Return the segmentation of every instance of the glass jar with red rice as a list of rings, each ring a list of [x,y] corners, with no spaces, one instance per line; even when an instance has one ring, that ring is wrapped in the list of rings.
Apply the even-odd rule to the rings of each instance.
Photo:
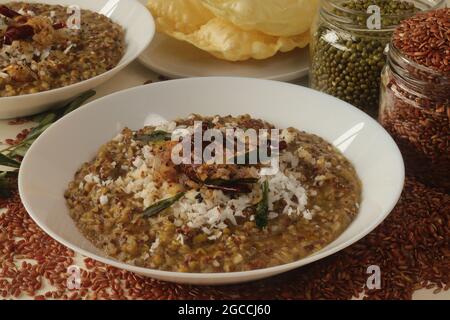
[[[387,64],[382,73],[380,108],[379,120],[382,124],[394,138],[400,148],[404,158],[407,171],[429,185],[441,188],[448,192],[450,191],[450,149],[449,145],[450,137],[450,36],[448,32],[450,25],[450,9],[442,9],[432,12],[418,15],[402,23],[395,33],[389,48]]]

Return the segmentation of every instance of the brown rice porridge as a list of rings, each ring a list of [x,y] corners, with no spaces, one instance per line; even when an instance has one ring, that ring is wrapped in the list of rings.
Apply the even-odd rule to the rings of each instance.
[[[111,141],[102,146],[93,160],[82,165],[64,194],[72,217],[83,234],[107,255],[133,265],[164,270],[186,272],[229,272],[254,270],[294,262],[319,250],[334,240],[347,228],[358,213],[361,199],[361,184],[352,164],[334,147],[320,137],[291,128],[280,130],[280,170],[274,175],[260,176],[261,165],[181,164],[175,165],[169,155],[177,142],[166,138],[174,131],[181,128],[193,133],[194,121],[202,121],[209,128],[269,129],[274,127],[265,121],[253,119],[247,115],[236,117],[206,117],[192,115],[187,118],[165,123],[157,127],[149,126],[135,132],[126,128]]]
[[[67,24],[69,17],[73,16],[72,12],[67,13],[67,8],[59,5],[53,5],[19,2],[12,2],[0,6],[0,97],[6,97],[41,92],[74,84],[91,78],[101,74],[115,67],[123,57],[125,49],[124,30],[106,16],[87,10],[81,10],[80,23],[80,29],[73,28]]]

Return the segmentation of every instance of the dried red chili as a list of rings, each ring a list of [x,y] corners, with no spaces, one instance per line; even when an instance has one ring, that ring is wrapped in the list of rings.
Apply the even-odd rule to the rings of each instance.
[[[0,14],[6,17],[11,19],[16,17],[21,16],[19,13],[11,9],[4,5],[0,5]]]
[[[35,34],[35,30],[32,26],[25,24],[28,20],[29,17],[21,15],[21,14],[11,9],[4,5],[0,5],[0,14],[6,17],[11,19],[15,19],[15,23],[24,23],[17,25],[10,25],[3,36],[2,43],[7,45],[11,45],[13,41],[18,40],[23,40],[31,37]],[[66,27],[66,24],[63,22],[59,22],[52,25],[55,30],[58,30]]]
[[[11,45],[14,40],[20,40],[29,38],[33,36],[35,32],[34,31],[33,27],[29,26],[31,25],[26,25],[16,26],[9,26],[6,31],[3,37],[3,43],[7,45]]]

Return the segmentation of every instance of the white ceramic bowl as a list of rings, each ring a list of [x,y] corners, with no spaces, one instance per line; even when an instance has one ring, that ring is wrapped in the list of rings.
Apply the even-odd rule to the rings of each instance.
[[[307,264],[339,251],[357,241],[374,229],[392,210],[401,195],[404,179],[404,167],[401,155],[395,143],[382,127],[370,117],[348,104],[333,97],[303,87],[274,81],[240,78],[192,78],[158,83],[127,90],[99,99],[68,115],[50,127],[32,146],[23,161],[19,176],[19,188],[22,201],[30,215],[42,229],[59,242],[84,255],[111,265],[155,278],[174,282],[200,284],[221,284],[243,282],[272,276]],[[81,164],[92,159],[101,145],[110,140],[125,126],[138,129],[159,119],[174,119],[191,113],[198,113],[204,115],[237,115],[245,113],[267,120],[282,128],[292,126],[323,137],[337,146],[352,162],[355,166],[363,185],[363,199],[358,216],[346,231],[335,241],[316,254],[292,263],[265,269],[243,272],[207,274],[167,272],[132,266],[106,257],[88,241],[77,229],[68,212],[63,194],[68,184]]]
[[[126,50],[124,56],[118,65],[114,68],[102,74],[90,79],[68,86],[34,94],[0,98],[0,119],[19,117],[39,113],[70,99],[107,81],[139,56],[146,48],[150,43],[155,33],[155,27],[153,18],[147,9],[136,0],[32,0],[26,2],[33,2],[50,4],[54,5],[58,4],[63,6],[78,5],[81,9],[86,9],[103,14],[109,17],[124,28],[126,33]],[[11,0],[0,0],[0,4],[8,3]]]

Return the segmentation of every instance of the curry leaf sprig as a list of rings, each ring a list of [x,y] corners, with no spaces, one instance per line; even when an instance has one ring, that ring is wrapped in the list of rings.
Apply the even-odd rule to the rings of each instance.
[[[171,133],[166,132],[161,130],[156,130],[148,134],[137,134],[134,139],[145,143],[154,142],[167,141],[171,140]]]
[[[224,179],[206,179],[203,183],[206,188],[212,189],[216,189],[221,190],[225,192],[238,193],[251,193],[252,189],[252,184],[258,183],[258,178],[239,178],[237,179],[232,179],[228,180]]]
[[[268,222],[269,204],[269,184],[267,180],[262,184],[261,190],[262,188],[262,198],[258,204],[256,206],[255,222],[258,228],[262,229],[267,226]]]
[[[96,94],[96,91],[90,90],[80,95],[72,101],[57,109],[34,116],[31,120],[37,124],[20,143],[8,147],[0,151],[0,165],[11,169],[0,171],[0,196],[6,197],[10,195],[10,190],[12,187],[12,181],[17,174],[20,167],[20,162],[19,157],[23,157],[33,143],[48,127],[61,118],[79,107],[90,98]]]
[[[185,192],[180,192],[175,195],[175,196],[161,200],[155,203],[146,209],[145,208],[144,213],[143,212],[144,217],[150,217],[155,215],[161,212],[170,207],[174,204],[185,195]]]
[[[0,165],[9,167],[14,168],[19,168],[20,166],[20,162],[16,161],[18,160],[13,159],[8,156],[4,155],[5,154],[0,153]]]
[[[257,183],[259,179],[257,178],[239,178],[235,179],[207,179],[204,181],[206,185],[207,184],[221,186],[227,186],[239,184],[252,184]]]

